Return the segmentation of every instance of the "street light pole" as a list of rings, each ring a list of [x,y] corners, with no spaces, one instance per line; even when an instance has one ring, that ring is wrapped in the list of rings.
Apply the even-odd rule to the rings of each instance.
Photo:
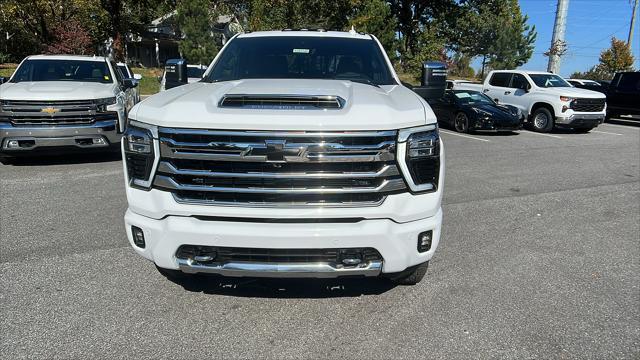
[[[550,50],[549,51],[549,59],[547,71],[555,74],[559,73],[560,67],[560,57],[564,51],[565,45],[564,37],[565,37],[566,22],[569,0],[558,0],[555,20],[553,33]]]

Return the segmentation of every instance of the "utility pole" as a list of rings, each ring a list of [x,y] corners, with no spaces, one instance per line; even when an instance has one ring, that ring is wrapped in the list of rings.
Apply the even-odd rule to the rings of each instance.
[[[550,50],[549,51],[549,59],[547,71],[555,74],[559,73],[560,67],[560,57],[565,53],[566,44],[564,40],[569,0],[558,0],[555,20],[553,33]]]
[[[632,13],[632,17],[629,31],[627,45],[628,43],[629,48],[633,47],[632,46],[632,42],[634,30],[634,26],[636,18],[636,13],[638,6],[638,0],[635,0],[635,3],[633,7]]]

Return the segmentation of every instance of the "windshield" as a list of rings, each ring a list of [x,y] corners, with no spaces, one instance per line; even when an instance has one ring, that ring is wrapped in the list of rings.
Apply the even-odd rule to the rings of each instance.
[[[531,78],[538,87],[548,88],[553,87],[573,87],[569,83],[559,76],[552,74],[528,74]]]
[[[60,60],[25,60],[16,71],[14,76],[10,82],[24,82],[53,81],[77,81],[88,82],[113,83],[112,77],[105,61]]]
[[[492,105],[495,103],[489,97],[481,93],[473,91],[456,91],[454,94],[458,103],[465,105],[470,105],[487,104]]]
[[[275,36],[273,37],[239,38],[232,41],[225,50],[208,75],[206,81],[224,81],[244,79],[339,79],[363,82],[379,85],[395,84],[379,47],[373,40],[295,36]]]
[[[187,70],[187,77],[190,78],[202,78],[203,75],[205,70],[197,67],[188,67]]]

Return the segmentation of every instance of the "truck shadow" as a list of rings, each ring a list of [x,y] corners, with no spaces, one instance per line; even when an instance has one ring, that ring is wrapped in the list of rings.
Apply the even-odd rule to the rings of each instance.
[[[265,298],[323,298],[356,297],[364,295],[378,295],[386,292],[397,286],[390,281],[382,278],[350,278],[328,279],[276,279],[254,278],[236,278],[208,275],[197,275],[180,281],[172,279],[168,279],[181,286],[186,290],[192,292],[198,292],[207,294],[240,297]]]
[[[77,153],[55,154],[39,153],[28,156],[20,156],[8,158],[0,158],[0,163],[6,166],[38,166],[61,165],[67,165],[110,162],[121,161],[122,159],[121,152],[113,152],[91,153]]]

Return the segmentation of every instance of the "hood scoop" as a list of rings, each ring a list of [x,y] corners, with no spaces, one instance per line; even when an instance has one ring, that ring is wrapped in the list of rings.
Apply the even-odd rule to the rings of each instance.
[[[339,96],[329,95],[305,95],[267,94],[263,95],[253,94],[227,94],[223,96],[218,105],[221,108],[267,109],[274,110],[312,110],[323,109],[338,110],[343,108],[345,104],[345,100]]]

